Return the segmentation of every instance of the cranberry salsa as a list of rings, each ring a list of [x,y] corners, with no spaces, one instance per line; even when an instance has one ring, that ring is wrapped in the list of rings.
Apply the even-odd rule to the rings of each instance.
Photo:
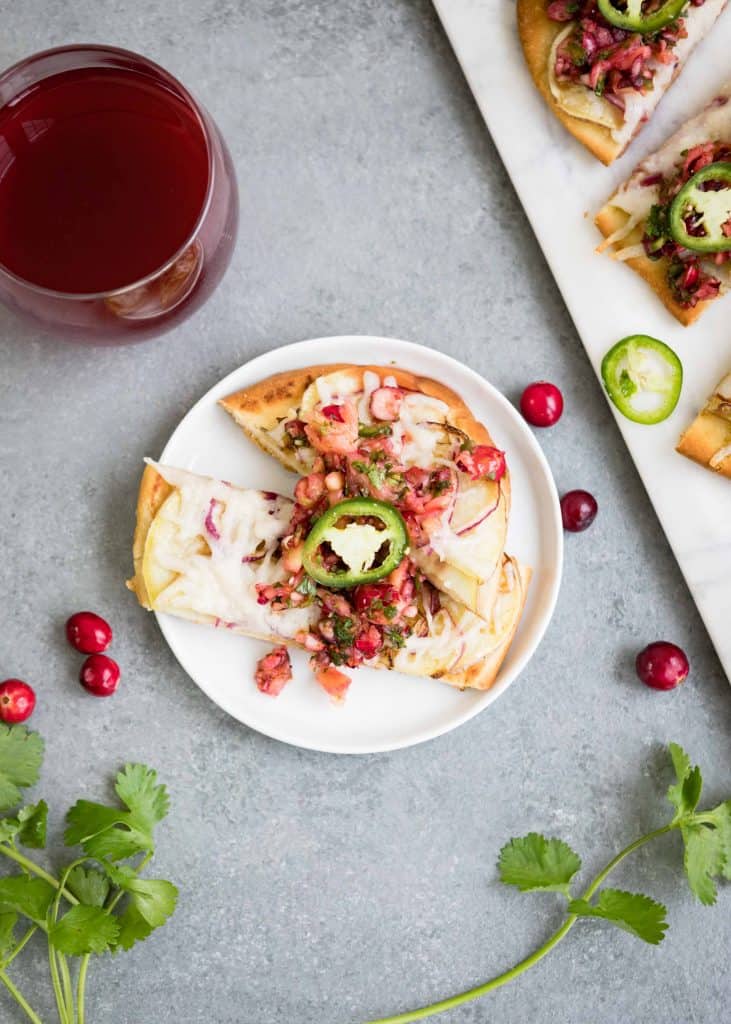
[[[684,18],[673,13],[683,11],[689,4],[670,0],[646,0],[634,29],[620,26],[633,22],[624,8],[605,0],[549,0],[547,7],[548,18],[556,22],[574,22],[574,28],[558,46],[554,70],[557,82],[582,84],[624,112],[627,94],[634,91],[643,94],[652,90],[656,64],[674,64],[673,51],[679,40],[688,37]],[[690,6],[701,7],[706,0],[690,0]],[[659,28],[653,26],[664,21]],[[646,25],[652,29],[643,31]]]
[[[708,260],[719,267],[731,259],[731,250],[711,252],[704,250],[705,228],[700,217],[692,212],[684,219],[689,241],[694,235],[699,239],[699,250],[694,250],[680,244],[671,234],[671,206],[692,179],[711,164],[725,164],[731,161],[731,143],[716,141],[706,141],[682,152],[674,171],[670,175],[654,174],[647,177],[640,184],[658,187],[659,202],[653,205],[646,222],[642,241],[646,255],[652,260],[665,259],[667,280],[676,301],[686,308],[694,307],[698,302],[717,298],[721,285],[720,279],[707,269]],[[717,180],[710,180],[699,187],[705,191],[721,190],[728,181],[722,180],[720,169]],[[721,227],[724,238],[731,238],[731,217]],[[701,261],[706,261],[705,269]]]
[[[312,665],[318,683],[337,700],[343,697],[351,680],[340,668],[354,668],[376,656],[390,658],[405,645],[409,637],[427,635],[430,618],[440,612],[440,594],[409,557],[409,550],[429,544],[431,535],[443,527],[457,498],[460,473],[472,480],[484,478],[499,482],[506,473],[505,453],[489,445],[475,444],[458,428],[438,424],[446,439],[432,468],[403,464],[397,436],[400,408],[407,391],[397,386],[380,386],[370,394],[368,423],[360,421],[357,401],[352,396],[317,405],[304,417],[284,423],[285,443],[294,448],[310,447],[314,452],[310,472],[296,483],[293,514],[281,542],[281,564],[289,576],[283,584],[257,584],[257,600],[275,611],[317,604],[319,615],[315,626],[297,636],[297,642],[312,653]],[[345,573],[340,583],[325,586],[306,571],[311,539],[327,539],[321,524],[332,525],[335,505],[355,512],[354,523],[371,530],[384,523],[397,533],[395,521],[390,523],[386,505],[405,529],[407,547],[400,549],[398,563],[391,567],[384,554],[384,575],[374,582],[368,573],[358,580]],[[289,663],[281,649],[262,658],[257,669],[257,684],[263,692],[278,693],[289,677]],[[323,543],[318,548],[318,577],[336,580],[347,567],[336,549]]]

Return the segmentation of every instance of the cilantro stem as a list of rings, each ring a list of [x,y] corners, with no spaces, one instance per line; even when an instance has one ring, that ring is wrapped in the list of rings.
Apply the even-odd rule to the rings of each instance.
[[[35,1013],[18,988],[13,983],[7,975],[4,970],[0,970],[0,982],[2,982],[18,1004],[24,1011],[33,1024],[42,1024],[40,1017]]]
[[[85,999],[86,981],[90,957],[90,953],[82,956],[77,983],[77,1018],[78,1024],[85,1024]],[[107,904],[105,909],[110,915],[124,894],[124,890],[120,889]],[[136,874],[140,873],[153,857],[153,852],[148,852],[134,869]]]
[[[79,901],[73,894],[66,889],[62,887],[57,879],[38,865],[33,861],[27,858],[16,850],[4,845],[0,845],[0,853],[17,863],[27,871],[41,877],[56,889],[61,889],[63,897],[73,905],[77,905]]]
[[[478,998],[508,983],[537,963],[566,936],[577,920],[577,915],[569,914],[563,923],[546,941],[543,945],[513,967],[487,982],[459,994],[418,1009],[393,1016],[372,1020],[366,1024],[408,1024],[451,1009]],[[678,823],[672,823],[646,834],[624,848],[603,868],[586,889],[582,898],[588,900],[623,859],[645,844],[678,827]]]
[[[73,1024],[73,1021],[69,1019],[59,975],[59,970],[56,955],[56,951],[49,941],[48,945],[49,963],[51,978],[59,1016],[61,1024]]]
[[[33,924],[26,932],[19,942],[15,945],[11,951],[0,963],[0,971],[5,970],[22,950],[33,935],[37,931],[38,926]]]
[[[85,1024],[85,1000],[86,980],[90,958],[90,954],[86,954],[81,961],[77,983],[77,1010],[78,1024]]]

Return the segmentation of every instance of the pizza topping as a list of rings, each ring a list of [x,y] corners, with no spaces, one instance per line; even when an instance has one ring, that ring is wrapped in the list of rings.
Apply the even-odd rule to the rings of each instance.
[[[689,0],[619,0],[619,7],[616,0],[597,0],[597,6],[602,15],[608,22],[616,27],[645,34],[655,32],[677,19]]]
[[[327,587],[347,588],[378,580],[392,572],[401,561],[408,543],[406,527],[398,510],[391,505],[368,498],[356,498],[339,502],[319,517],[307,536],[302,553],[303,565],[309,576]]]
[[[699,302],[716,298],[720,292],[721,280],[714,269],[731,259],[731,190],[727,186],[731,185],[731,144],[717,141],[703,141],[684,150],[669,173],[659,173],[660,180],[656,187],[658,200],[646,214],[642,243],[645,256],[652,260],[667,259],[666,277],[674,298],[684,308],[692,308]]]
[[[642,94],[652,89],[658,65],[673,64],[677,61],[673,51],[680,39],[688,38],[685,22],[677,18],[688,0],[669,0],[661,6],[664,13],[672,5],[676,13],[657,24],[645,20],[641,11],[627,22],[627,13],[614,8],[609,0],[581,0],[572,4],[550,3],[546,12],[552,20],[564,22],[572,7],[572,23],[562,35],[553,55],[551,70],[559,86],[569,84],[580,84],[606,100],[619,110],[624,111],[629,93],[633,90]],[[617,123],[607,111],[604,120],[610,128]],[[640,7],[640,0],[629,0],[628,6],[634,11]]]
[[[258,688],[261,692],[273,697],[278,696],[286,685],[292,678],[292,670],[289,652],[285,646],[279,646],[274,648],[258,661],[255,672],[255,681]]]
[[[547,72],[551,92],[558,106],[572,117],[605,127],[616,144],[623,149],[650,115],[673,79],[679,64],[687,58],[695,45],[708,32],[723,8],[726,0],[691,0],[690,4],[681,5],[683,13],[658,29],[620,27],[611,23],[597,6],[597,0],[555,0],[547,5],[547,15],[551,20],[564,26],[555,39],[549,56]],[[628,7],[633,11],[638,8],[644,17],[668,5],[659,0],[629,0]],[[621,0],[612,0],[618,15],[628,12]]]
[[[505,453],[496,447],[485,445],[477,445],[471,451],[466,450],[459,453],[456,459],[457,466],[469,475],[472,480],[477,480],[483,478],[493,481],[500,481],[506,473]]]
[[[708,253],[726,253],[731,251],[731,161],[716,161],[708,164],[697,171],[683,186],[673,200],[669,212],[668,222],[671,235],[678,244],[695,252]]]
[[[370,402],[370,411],[373,418],[380,421],[393,422],[399,418],[399,412],[405,393],[402,388],[385,386],[372,391]]]
[[[634,335],[622,339],[609,350],[602,361],[601,372],[605,388],[612,402],[623,415],[634,422],[645,424],[656,424],[666,419],[676,407],[681,391],[683,374],[681,363],[675,352],[660,340],[644,335]]]

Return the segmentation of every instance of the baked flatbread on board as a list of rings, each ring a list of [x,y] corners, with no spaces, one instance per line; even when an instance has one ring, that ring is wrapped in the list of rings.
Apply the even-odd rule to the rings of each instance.
[[[632,90],[624,93],[625,107],[623,111],[582,83],[566,83],[558,81],[554,73],[556,49],[576,25],[574,21],[556,21],[547,16],[550,0],[517,0],[517,14],[519,35],[529,69],[534,82],[555,115],[575,137],[606,165],[610,164],[621,155],[652,114],[657,104],[680,72],[692,49],[711,29],[724,7],[726,0],[706,0],[700,8],[690,4],[683,13],[687,37],[679,40],[672,51],[674,62],[665,64],[653,62],[654,73],[653,88],[644,94]],[[580,11],[581,3],[574,4]]]

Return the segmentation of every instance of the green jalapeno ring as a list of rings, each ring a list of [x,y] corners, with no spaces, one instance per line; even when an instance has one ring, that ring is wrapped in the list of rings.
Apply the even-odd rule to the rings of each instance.
[[[675,242],[692,251],[707,253],[725,252],[731,250],[731,238],[724,235],[722,229],[723,224],[731,218],[731,162],[720,161],[708,165],[692,176],[674,198],[669,211],[669,230]],[[684,224],[690,208],[697,210],[704,215],[703,221],[707,233],[703,236],[692,236]],[[728,185],[728,189],[703,191],[699,186],[708,181],[721,181]],[[716,221],[706,223],[709,214],[715,214]],[[724,207],[724,197],[728,205]]]
[[[612,0],[597,0],[598,9],[604,18],[615,27],[647,35],[657,31],[676,19],[688,2],[688,0],[668,0],[657,10],[646,15],[642,14],[642,0],[627,0],[627,10],[623,12],[614,7]]]
[[[394,506],[372,498],[354,498],[342,501],[333,506],[317,519],[305,541],[302,554],[303,566],[307,574],[322,585],[333,588],[346,588],[377,581],[391,573],[400,563],[408,547],[408,535],[405,523],[400,513]],[[326,542],[348,567],[344,570],[330,570],[323,563],[319,547]],[[352,522],[342,528],[337,525],[342,518],[356,519],[364,517],[379,520],[383,528],[379,530],[370,524]],[[385,543],[389,550],[379,565],[366,569],[366,561],[372,562]],[[343,556],[347,553],[361,559],[361,565],[355,567]],[[357,531],[362,532],[359,539]]]
[[[646,335],[639,334],[626,337],[615,344],[604,356],[601,366],[601,374],[605,389],[616,408],[627,418],[637,423],[652,425],[662,422],[674,411],[681,393],[683,377],[682,365],[676,353],[661,340]]]

